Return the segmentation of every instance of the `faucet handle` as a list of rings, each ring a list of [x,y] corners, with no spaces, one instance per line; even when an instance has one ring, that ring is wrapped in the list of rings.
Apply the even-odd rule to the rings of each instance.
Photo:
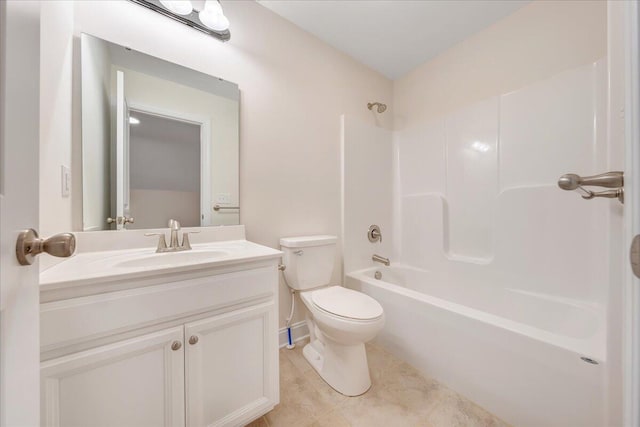
[[[191,231],[189,232],[183,232],[183,235],[181,248],[185,250],[189,250],[192,249],[191,244],[190,246],[189,234],[196,234],[201,232],[199,231]]]
[[[379,226],[374,224],[369,227],[369,229],[367,233],[368,240],[373,243],[378,242],[382,243],[382,234]]]
[[[179,221],[174,219],[169,219],[168,223],[168,227],[172,230],[180,230],[181,227]]]
[[[164,233],[146,233],[143,235],[148,236],[159,236],[158,244],[156,252],[160,252],[165,249],[167,249],[167,247],[166,238]]]

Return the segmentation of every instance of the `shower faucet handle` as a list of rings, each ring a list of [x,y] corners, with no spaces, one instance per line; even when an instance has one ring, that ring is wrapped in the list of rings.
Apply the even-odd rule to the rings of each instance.
[[[373,243],[378,242],[382,243],[382,236],[380,228],[378,225],[373,224],[369,227],[367,235],[368,236],[368,240]]]

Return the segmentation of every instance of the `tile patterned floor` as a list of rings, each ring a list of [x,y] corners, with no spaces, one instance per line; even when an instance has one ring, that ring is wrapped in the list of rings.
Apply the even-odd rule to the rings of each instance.
[[[397,359],[383,349],[374,345],[367,345],[367,352],[372,379],[372,387],[366,394],[356,397],[347,397],[335,391],[323,381],[303,357],[302,349],[306,342],[299,342],[294,350],[280,349],[280,403],[275,409],[246,427],[402,427],[406,426],[441,427],[507,427],[507,424],[488,412],[434,380],[422,377],[413,367]]]

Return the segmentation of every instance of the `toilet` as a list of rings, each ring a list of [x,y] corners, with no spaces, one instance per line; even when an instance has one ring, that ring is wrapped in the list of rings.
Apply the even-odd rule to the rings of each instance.
[[[348,396],[356,396],[364,393],[371,387],[371,382],[364,343],[374,338],[384,325],[384,312],[382,306],[374,299],[360,292],[329,283],[333,272],[337,237],[324,235],[282,238],[280,242],[285,267],[284,274],[288,286],[298,292],[306,308],[306,317],[311,341],[303,349],[304,357],[326,382],[337,391]]]

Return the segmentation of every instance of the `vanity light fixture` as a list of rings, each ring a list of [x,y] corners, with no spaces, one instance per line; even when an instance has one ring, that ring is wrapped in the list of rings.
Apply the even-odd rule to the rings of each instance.
[[[193,10],[193,7],[190,0],[159,0],[162,6],[170,11],[179,15],[183,15],[183,16],[191,14]]]
[[[219,0],[206,0],[201,11],[194,8],[191,0],[128,0],[132,2],[145,7],[163,15],[197,30],[212,36],[223,42],[230,40],[229,21],[222,11],[222,7]]]
[[[221,5],[218,0],[206,0],[204,8],[199,14],[200,21],[209,28],[215,31],[224,31],[229,29],[229,20],[224,14]]]

